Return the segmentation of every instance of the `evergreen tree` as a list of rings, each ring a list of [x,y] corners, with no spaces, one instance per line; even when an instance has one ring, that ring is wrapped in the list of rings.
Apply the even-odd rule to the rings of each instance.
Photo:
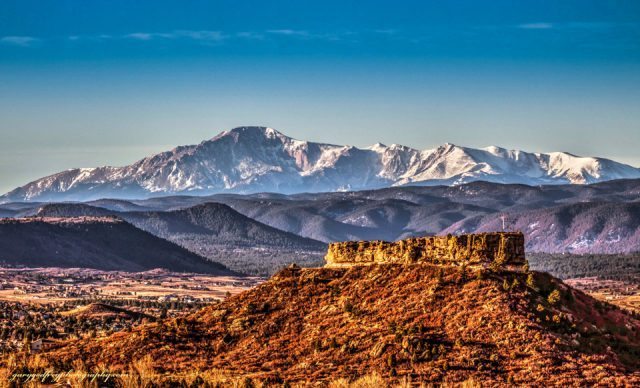
[[[536,288],[535,280],[533,274],[531,273],[529,273],[528,277],[527,275],[526,285],[530,288],[535,290]]]
[[[553,305],[557,304],[560,300],[561,299],[561,295],[559,291],[556,289],[550,293],[547,299],[548,302]]]

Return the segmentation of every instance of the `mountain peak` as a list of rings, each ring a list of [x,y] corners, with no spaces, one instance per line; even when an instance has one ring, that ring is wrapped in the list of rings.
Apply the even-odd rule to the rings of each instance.
[[[354,147],[310,142],[293,139],[272,128],[264,126],[241,126],[221,133],[212,139],[195,146],[178,147],[172,151],[157,154],[125,167],[103,167],[92,169],[74,169],[39,179],[0,197],[0,203],[11,201],[84,201],[103,198],[131,199],[186,192],[191,195],[206,195],[224,192],[248,193],[263,192],[293,193],[334,191],[343,189],[358,190],[408,184],[443,184],[454,185],[478,180],[535,185],[577,183],[593,183],[607,180],[640,178],[640,170],[627,165],[604,159],[573,157],[569,154],[542,154],[508,150],[493,146],[482,149],[469,148],[447,143],[434,149],[417,152],[414,148],[397,145],[386,146],[380,143],[364,149]]]
[[[210,140],[216,140],[226,136],[232,136],[236,137],[241,136],[256,136],[270,138],[281,137],[285,138],[288,137],[276,130],[272,128],[263,126],[240,126],[220,133]]]
[[[506,149],[505,148],[494,145],[490,145],[490,146],[484,148],[484,150],[488,151],[492,153],[498,153],[506,151]]]
[[[236,127],[230,130],[229,132],[236,133],[259,133],[264,134],[277,133],[281,133],[270,127],[262,126],[239,126],[241,127]]]
[[[379,151],[383,150],[387,148],[387,145],[384,144],[380,142],[378,142],[374,144],[366,148],[366,149],[375,151]]]
[[[460,147],[452,143],[448,142],[437,147],[435,150],[446,153],[451,151],[453,150],[460,149],[463,147]]]
[[[259,126],[243,126],[241,127],[237,127],[229,131],[230,133],[247,134],[253,135],[264,136],[270,138],[278,137],[283,136],[281,137],[286,137],[285,135],[278,131],[274,129],[269,127]]]

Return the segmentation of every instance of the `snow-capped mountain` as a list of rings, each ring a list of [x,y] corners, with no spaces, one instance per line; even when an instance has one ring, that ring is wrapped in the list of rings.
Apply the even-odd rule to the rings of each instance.
[[[606,159],[589,157],[579,157],[568,153],[558,152],[546,154],[525,152],[494,147],[475,149],[448,144],[432,149],[420,151],[406,146],[377,144],[365,149],[295,140],[273,129],[264,127],[240,127],[222,133],[197,145],[183,146],[145,158],[129,166],[72,169],[40,179],[18,188],[0,197],[0,202],[21,201],[43,201],[88,200],[103,198],[140,198],[171,194],[203,195],[224,192],[248,193],[264,191],[286,193],[357,190],[411,184],[416,185],[453,185],[480,180],[502,183],[520,183],[532,185],[573,183],[582,184],[617,179],[640,178],[640,169]]]

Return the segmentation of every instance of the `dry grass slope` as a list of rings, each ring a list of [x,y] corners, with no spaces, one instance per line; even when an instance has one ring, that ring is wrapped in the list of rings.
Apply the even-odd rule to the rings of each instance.
[[[362,378],[379,378],[395,384],[475,384],[504,385],[519,384],[588,385],[592,384],[625,385],[640,384],[640,322],[629,314],[610,305],[601,303],[545,274],[517,272],[494,273],[484,270],[426,264],[381,264],[348,268],[284,269],[264,284],[186,318],[142,325],[129,333],[118,333],[105,339],[76,341],[45,356],[49,367],[66,370],[77,359],[87,360],[86,369],[93,370],[107,364],[114,370],[129,370],[145,360],[148,369],[160,374],[190,371],[222,371],[229,376],[270,384],[322,381],[335,387]]]

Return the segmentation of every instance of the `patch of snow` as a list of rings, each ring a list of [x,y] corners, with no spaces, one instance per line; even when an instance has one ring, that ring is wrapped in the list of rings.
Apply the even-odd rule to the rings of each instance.
[[[379,143],[364,149],[347,146],[313,143],[290,138],[272,128],[260,127],[241,127],[220,134],[197,145],[177,147],[172,150],[151,156],[125,167],[104,167],[69,170],[40,179],[24,186],[10,195],[0,196],[0,202],[24,200],[37,200],[41,197],[64,199],[66,191],[75,190],[74,195],[80,196],[78,186],[86,186],[86,190],[110,189],[112,197],[117,198],[120,190],[139,190],[143,193],[171,193],[207,189],[211,193],[232,189],[243,192],[278,191],[284,186],[288,192],[326,191],[346,191],[412,184],[434,184],[461,185],[472,181],[483,180],[501,183],[521,183],[533,185],[573,183],[579,184],[626,178],[640,178],[640,169],[605,159],[576,156],[565,152],[541,153],[530,153],[493,146],[482,149],[467,148],[448,143],[435,148],[421,151],[395,144],[389,146]],[[466,195],[474,196],[470,190]],[[538,227],[530,224],[529,229]]]
[[[585,249],[589,248],[592,244],[593,240],[588,238],[584,236],[581,236],[574,241],[574,242],[569,245],[568,246],[569,249],[574,250]]]

